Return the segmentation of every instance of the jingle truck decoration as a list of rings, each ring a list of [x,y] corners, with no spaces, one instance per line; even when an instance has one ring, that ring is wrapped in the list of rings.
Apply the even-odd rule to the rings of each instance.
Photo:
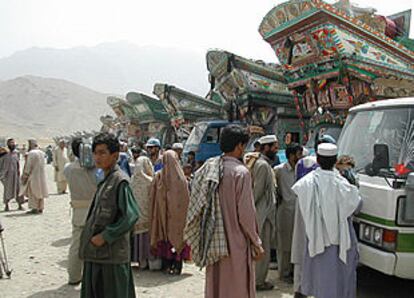
[[[260,34],[272,47],[282,66],[287,85],[294,95],[299,117],[311,116],[307,129],[312,135],[311,140],[328,129],[336,128],[337,134],[345,123],[339,141],[339,152],[355,158],[363,204],[361,212],[354,217],[354,224],[359,240],[361,263],[384,273],[414,280],[414,235],[413,158],[412,154],[414,77],[414,42],[408,38],[411,10],[387,17],[376,15],[375,10],[355,7],[345,0],[332,5],[320,0],[292,0],[276,6],[264,18],[259,29]]]
[[[300,122],[306,124],[304,131],[316,135],[322,130],[332,127],[338,128],[335,134],[339,135],[339,128],[343,126],[349,108],[359,104],[379,99],[414,96],[414,42],[408,38],[411,10],[389,17],[376,15],[374,9],[365,9],[353,6],[347,1],[340,1],[332,6],[321,0],[292,0],[276,6],[265,16],[260,26],[259,31],[265,41],[270,44],[281,64],[288,88],[292,91],[299,118],[310,117],[309,123]]]

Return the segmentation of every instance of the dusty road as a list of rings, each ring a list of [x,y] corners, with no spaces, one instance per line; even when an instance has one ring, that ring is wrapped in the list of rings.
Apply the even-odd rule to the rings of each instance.
[[[79,297],[79,287],[67,286],[66,264],[71,232],[69,200],[68,195],[56,195],[56,187],[53,181],[52,167],[48,166],[49,190],[50,196],[45,203],[45,211],[43,215],[28,215],[20,211],[14,211],[18,207],[13,203],[11,212],[0,212],[0,217],[6,229],[4,233],[10,263],[13,270],[12,279],[0,279],[0,298],[18,298],[27,297],[36,298],[59,297]],[[171,277],[158,272],[134,271],[136,291],[138,297],[178,297],[182,298],[203,297],[204,273],[192,265],[186,263],[182,275],[178,277]],[[358,297],[376,298],[389,297],[414,297],[414,282],[389,277],[372,271],[366,268],[360,268],[358,283]],[[278,288],[270,292],[259,293],[258,297],[265,297],[284,298],[293,297],[290,285],[277,281],[276,271],[270,271],[270,280],[276,283]],[[0,184],[0,194],[4,193]]]

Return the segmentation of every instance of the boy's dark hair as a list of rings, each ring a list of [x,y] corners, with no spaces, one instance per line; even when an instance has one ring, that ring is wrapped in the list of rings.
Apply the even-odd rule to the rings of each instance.
[[[120,145],[118,139],[114,134],[108,133],[101,133],[94,137],[92,147],[93,152],[95,152],[96,146],[99,145],[103,144],[107,145],[107,148],[111,154],[115,153],[120,151]]]
[[[78,158],[80,157],[80,146],[82,143],[82,139],[78,137],[72,140],[71,146],[73,154]]]
[[[238,144],[247,144],[249,140],[249,135],[247,131],[247,130],[242,127],[241,126],[232,124],[225,127],[222,131],[220,137],[220,147],[223,152],[226,153],[232,152]]]
[[[335,165],[337,161],[337,156],[331,156],[329,157],[317,155],[317,161],[320,166],[323,170],[332,170]]]
[[[288,145],[285,152],[287,160],[292,155],[296,155],[298,151],[299,152],[303,151],[303,147],[297,143],[292,143]]]
[[[196,155],[194,151],[189,151],[187,155],[191,155],[195,157],[195,155]]]
[[[165,152],[167,150],[171,150],[172,149],[172,145],[170,144],[166,144],[164,147]]]

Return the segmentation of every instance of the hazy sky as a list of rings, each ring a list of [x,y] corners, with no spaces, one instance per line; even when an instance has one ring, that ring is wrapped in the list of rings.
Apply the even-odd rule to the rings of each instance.
[[[208,48],[219,48],[228,50],[243,56],[270,61],[277,61],[269,45],[262,40],[257,30],[262,19],[272,7],[286,1],[276,0],[160,0],[49,0],[0,0],[0,57],[5,57],[17,51],[32,47],[44,47],[65,48],[79,46],[92,46],[105,42],[124,40],[140,45],[153,45],[183,48],[204,53]],[[414,9],[414,0],[356,0],[355,3],[362,7],[375,7],[380,14],[388,15],[408,9]],[[411,25],[411,38],[414,33],[414,19]]]

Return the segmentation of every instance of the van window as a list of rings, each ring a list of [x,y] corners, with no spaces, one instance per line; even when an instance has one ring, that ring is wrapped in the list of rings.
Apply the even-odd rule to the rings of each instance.
[[[374,157],[373,150],[374,144],[386,144],[389,149],[390,167],[397,164],[412,165],[414,160],[414,109],[405,107],[397,107],[393,108],[380,109],[369,111],[362,111],[349,115],[345,125],[340,139],[339,148],[340,154],[345,154],[353,156],[355,158],[357,169],[362,169],[372,162]]]
[[[220,128],[214,127],[209,127],[206,133],[205,142],[206,143],[217,143],[219,142]]]

